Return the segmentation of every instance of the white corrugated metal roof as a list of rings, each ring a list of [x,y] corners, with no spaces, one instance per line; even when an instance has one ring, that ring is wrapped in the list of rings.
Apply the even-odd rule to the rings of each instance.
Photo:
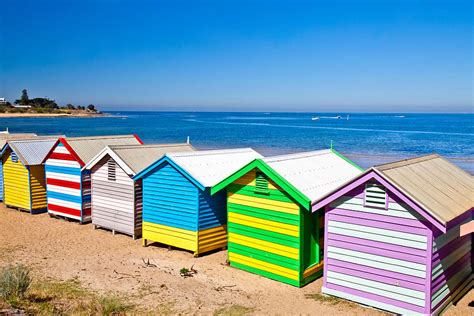
[[[140,144],[139,140],[137,139],[135,135],[118,135],[116,136],[102,136],[80,137],[76,137],[66,138],[67,142],[83,162],[86,164],[96,155],[108,145],[127,145]]]
[[[19,133],[15,134],[0,134],[0,149],[4,149],[3,148],[7,143],[10,140],[22,139],[26,139],[35,138],[37,135],[33,133]]]
[[[107,146],[83,168],[90,169],[94,167],[100,160],[107,155],[111,156],[129,175],[134,175],[141,171],[162,157],[162,156],[167,153],[189,151],[195,151],[194,147],[186,143],[180,144],[159,144],[137,145],[119,145]]]
[[[436,218],[445,224],[470,209],[474,207],[474,178],[466,172],[437,154],[429,155],[400,161],[377,166],[373,168],[380,173],[394,185],[413,200],[422,206]]]
[[[302,193],[304,194],[314,203],[339,186],[350,179],[362,173],[362,170],[356,167],[355,165],[329,149],[323,150],[269,157],[262,159],[267,164]]]
[[[253,160],[264,157],[262,155],[250,148],[241,148],[237,149],[199,151],[192,152],[172,153],[165,155],[182,168],[205,187],[211,187],[223,180]]]
[[[56,143],[58,138],[52,138],[50,139],[42,138],[40,139],[16,140],[12,141],[8,141],[8,145],[17,155],[21,162],[25,165],[40,165],[46,157],[47,155]]]

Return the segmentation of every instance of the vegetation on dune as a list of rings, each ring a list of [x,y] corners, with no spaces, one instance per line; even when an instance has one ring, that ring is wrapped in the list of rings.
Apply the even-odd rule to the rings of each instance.
[[[30,269],[23,265],[10,265],[5,267],[0,270],[0,297],[4,300],[9,303],[13,303],[19,301],[23,299],[30,288],[32,280],[30,274]]]
[[[134,306],[126,302],[122,297],[116,296],[104,296],[84,289],[77,279],[61,282],[49,280],[32,280],[29,268],[23,265],[10,265],[3,268],[0,273],[0,314],[5,313],[5,314],[22,312],[28,314],[74,314],[97,315],[121,315],[133,310]]]

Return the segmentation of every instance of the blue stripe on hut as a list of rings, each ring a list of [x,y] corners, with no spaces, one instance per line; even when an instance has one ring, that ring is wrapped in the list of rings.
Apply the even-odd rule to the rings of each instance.
[[[211,196],[210,191],[211,187],[218,183],[251,161],[262,156],[250,148],[242,149],[216,150],[168,154],[135,176],[135,180],[143,179],[143,225],[142,232],[143,244],[147,246],[147,241],[153,241],[191,251],[196,255],[227,246],[226,192]]]
[[[91,194],[92,206],[92,223],[95,227],[99,227],[129,235],[135,238],[141,235],[142,227],[142,187],[141,180],[135,181],[131,178],[167,153],[174,152],[192,151],[196,150],[189,144],[184,143],[182,144],[161,144],[139,145],[122,145],[108,146],[86,165],[85,169],[91,170],[92,190]]]

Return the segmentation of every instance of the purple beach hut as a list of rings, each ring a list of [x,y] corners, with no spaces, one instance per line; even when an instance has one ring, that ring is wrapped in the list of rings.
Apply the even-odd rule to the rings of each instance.
[[[324,206],[325,212],[325,224],[323,293],[354,301],[365,305],[400,314],[412,314],[437,315],[447,309],[451,303],[469,291],[473,285],[472,234],[460,235],[460,226],[472,221],[474,202],[474,182],[472,176],[438,155],[434,154],[377,166],[372,168],[330,193],[312,208],[314,213]]]

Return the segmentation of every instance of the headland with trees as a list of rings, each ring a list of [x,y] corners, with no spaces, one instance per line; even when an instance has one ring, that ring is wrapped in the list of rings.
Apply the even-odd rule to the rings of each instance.
[[[15,100],[13,103],[6,101],[0,104],[0,117],[35,117],[44,116],[57,117],[55,116],[88,117],[101,116],[104,114],[98,110],[95,105],[91,104],[86,106],[80,105],[75,105],[70,103],[61,106],[56,103],[56,101],[45,97],[45,98],[38,97],[29,99],[27,90],[23,88],[20,98]]]

